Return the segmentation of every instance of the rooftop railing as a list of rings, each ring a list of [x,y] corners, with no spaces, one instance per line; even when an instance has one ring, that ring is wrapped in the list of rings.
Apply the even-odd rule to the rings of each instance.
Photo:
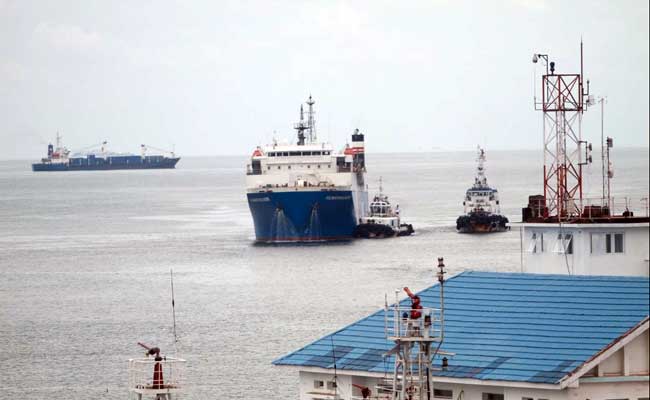
[[[186,361],[178,358],[167,357],[160,361],[156,361],[150,358],[138,359],[130,359],[128,362],[128,384],[129,392],[139,394],[177,393],[180,392],[184,384],[185,367]],[[159,368],[155,364],[160,364]]]
[[[385,309],[385,336],[391,340],[426,341],[438,341],[442,340],[442,334],[441,313],[440,309],[424,307],[420,309],[413,309],[409,307],[403,307],[396,305],[389,308]]]

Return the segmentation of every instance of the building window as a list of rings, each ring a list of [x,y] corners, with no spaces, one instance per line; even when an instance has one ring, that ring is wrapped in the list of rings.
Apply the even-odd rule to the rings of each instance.
[[[482,400],[504,400],[504,396],[503,394],[487,393],[482,393]]]
[[[591,233],[591,253],[595,254],[599,254],[624,253],[624,233]]]
[[[318,380],[314,380],[314,387],[315,389],[319,389],[324,387],[324,381]]]
[[[555,244],[554,252],[562,254],[573,254],[573,234],[558,234],[557,239],[556,246]]]
[[[614,234],[614,252],[617,253],[623,253],[624,251],[624,238],[622,233],[618,233]]]
[[[327,384],[327,389],[329,390],[333,390],[337,388],[337,385],[335,381],[328,381]]]
[[[533,232],[532,235],[529,245],[528,250],[529,253],[540,253],[544,251],[544,242],[543,233],[539,233]]]
[[[453,392],[452,390],[442,389],[435,389],[434,387],[434,398],[439,399],[453,399]]]

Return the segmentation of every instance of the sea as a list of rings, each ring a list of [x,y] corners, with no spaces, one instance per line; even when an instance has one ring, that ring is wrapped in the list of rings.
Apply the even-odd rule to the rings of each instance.
[[[245,193],[245,157],[182,158],[175,170],[153,170],[32,173],[29,161],[0,161],[0,397],[8,399],[127,399],[127,359],[145,356],[138,342],[160,347],[164,355],[186,358],[186,399],[298,399],[298,372],[293,368],[272,366],[272,361],[383,307],[385,295],[406,286],[417,292],[435,283],[437,257],[442,257],[450,275],[467,270],[519,272],[522,268],[522,245],[517,224],[508,232],[485,235],[457,234],[454,221],[462,213],[464,192],[474,181],[475,151],[398,154],[367,154],[367,183],[371,194],[377,191],[380,176],[393,205],[399,204],[403,221],[414,225],[415,236],[317,245],[256,245]],[[503,212],[513,222],[518,222],[529,195],[542,193],[542,151],[487,151],[487,181],[499,190]],[[629,195],[628,206],[637,213],[647,212],[641,199],[649,197],[648,149],[613,149],[612,156],[616,164],[611,193],[619,204]],[[594,164],[585,168],[585,196],[600,197],[602,188],[600,156],[594,153]],[[173,270],[176,340],[174,334],[171,286]]]

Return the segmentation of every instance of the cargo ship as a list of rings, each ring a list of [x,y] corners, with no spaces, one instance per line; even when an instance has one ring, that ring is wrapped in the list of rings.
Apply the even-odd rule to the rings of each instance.
[[[314,101],[310,95],[306,103],[308,108],[305,119],[304,104],[300,105],[300,120],[293,126],[297,133],[297,140],[293,143],[280,143],[275,139],[273,143],[255,148],[247,166],[247,198],[254,224],[256,241],[263,243],[302,242],[320,242],[352,239],[355,229],[361,218],[365,216],[368,208],[368,197],[364,179],[366,171],[364,147],[364,136],[357,128],[351,136],[351,142],[338,152],[328,143],[318,141],[315,122]]]
[[[508,230],[508,218],[500,214],[500,206],[499,202],[498,191],[488,185],[484,166],[486,159],[485,152],[482,148],[478,147],[477,170],[475,181],[472,187],[467,190],[463,204],[465,214],[458,217],[456,223],[457,230],[461,233],[479,233],[502,232]]]
[[[47,157],[41,159],[41,162],[32,164],[32,170],[36,172],[47,171],[72,171],[105,170],[144,169],[169,169],[175,167],[180,158],[175,156],[174,152],[169,152],[169,157],[161,154],[153,155],[147,155],[148,146],[141,144],[141,155],[133,154],[114,153],[106,151],[106,141],[103,142],[99,151],[92,151],[81,154],[71,154],[71,151],[61,144],[61,136],[57,133],[56,144],[56,148],[51,142],[48,146]]]

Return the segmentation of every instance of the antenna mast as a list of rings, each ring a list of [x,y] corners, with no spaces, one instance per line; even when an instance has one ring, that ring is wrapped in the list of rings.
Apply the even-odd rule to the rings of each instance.
[[[394,355],[395,359],[392,388],[393,392],[391,399],[396,400],[432,400],[434,394],[432,373],[434,360],[437,355],[450,354],[439,351],[444,337],[444,277],[445,273],[443,259],[439,257],[437,278],[439,282],[440,298],[440,308],[436,309],[422,306],[419,297],[411,292],[408,288],[404,288],[411,300],[411,306],[400,305],[398,297],[400,291],[396,291],[396,300],[394,306],[385,306],[385,325],[386,337],[390,340],[394,341],[395,345],[385,356]],[[443,369],[447,367],[446,358],[441,361]]]
[[[178,341],[177,337],[176,328],[175,307],[174,289],[173,280],[173,271],[174,270],[170,269],[170,277],[171,287],[172,303],[171,301],[172,307],[173,324],[174,346],[175,354],[177,354],[177,341]]]
[[[589,96],[589,80],[585,89],[583,71],[583,45],[581,41],[580,46],[580,74],[555,74],[555,63],[551,62],[546,65],[551,67],[549,72],[542,76],[541,89],[542,94],[541,109],[543,114],[544,158],[544,199],[546,208],[544,217],[552,217],[560,221],[580,216],[583,208],[583,185],[582,167],[591,161],[591,145],[582,140],[582,115],[593,102],[593,96]],[[549,56],[538,54],[533,56],[533,62],[537,62],[540,58],[547,61]]]

